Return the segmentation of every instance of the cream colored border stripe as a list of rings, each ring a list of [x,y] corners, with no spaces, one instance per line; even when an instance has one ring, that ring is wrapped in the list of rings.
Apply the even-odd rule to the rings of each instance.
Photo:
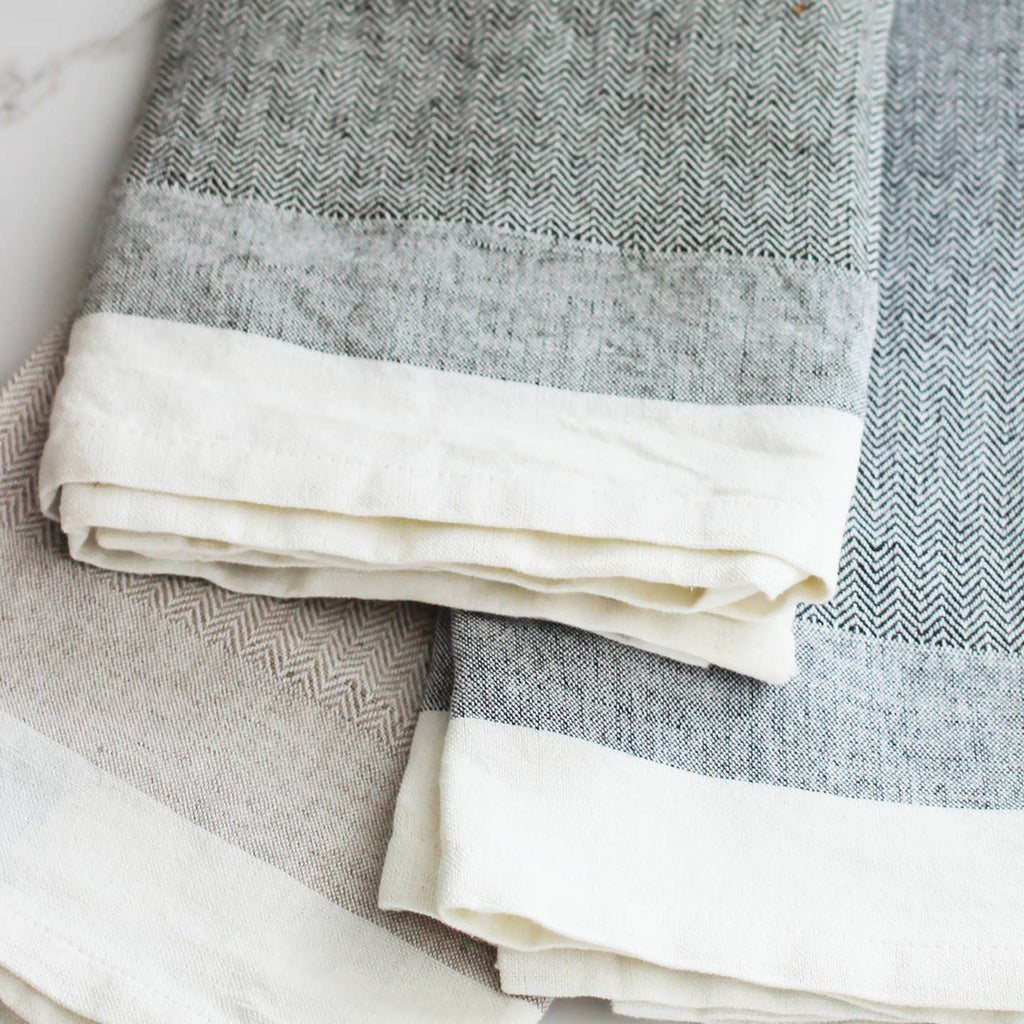
[[[407,519],[625,541],[682,549],[764,552],[831,579],[859,451],[860,421],[850,414],[817,408],[774,406],[705,406],[578,393],[378,361],[315,353],[290,344],[237,332],[114,314],[94,314],[76,322],[41,474],[44,503],[52,506],[63,483],[98,483],[220,500],[366,517],[399,515]],[[661,558],[635,548],[630,555],[640,570],[655,569]]]
[[[436,901],[440,918],[489,941],[523,951],[565,946],[606,950],[677,971],[695,971],[762,985],[891,1005],[1024,1011],[1024,812],[935,808],[881,803],[693,775],[572,738],[474,719],[456,718],[447,729],[440,779],[440,848]]]
[[[493,613],[554,619],[695,664],[715,663],[774,683],[794,672],[790,619],[796,600],[822,600],[834,586],[840,542],[857,463],[861,426],[857,417],[830,409],[775,406],[707,406],[581,393],[313,351],[241,332],[103,313],[76,322],[39,475],[43,508],[60,519],[75,557],[110,569],[192,574],[240,591],[278,595],[416,599]]]
[[[347,912],[282,873],[195,826],[9,716],[0,714],[0,964],[22,986],[0,983],[0,998],[31,1021],[48,1019],[38,1005],[19,1005],[33,989],[50,1003],[102,1024],[180,1024],[183,1020],[221,1024],[243,1020],[272,1024],[359,1024],[367,1020],[405,1024],[412,1020],[444,1024],[455,1020],[523,1024],[540,1019],[536,1006],[500,995],[434,961],[396,937]]]

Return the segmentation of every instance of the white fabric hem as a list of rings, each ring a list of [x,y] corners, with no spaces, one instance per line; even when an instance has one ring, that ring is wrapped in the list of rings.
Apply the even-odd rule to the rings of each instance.
[[[403,784],[381,894],[382,905],[425,912],[433,889],[432,916],[498,946],[504,988],[548,997],[589,995],[617,1000],[625,1013],[647,1010],[666,1019],[709,1021],[831,1019],[950,1024],[1017,1024],[1024,1019],[1024,885],[1024,814],[883,803],[695,775],[570,737],[487,721],[424,711],[416,763],[420,772],[440,771],[437,784],[421,779]]]
[[[586,394],[304,350],[298,346],[237,332],[102,313],[76,323],[39,476],[44,508],[59,516],[78,558],[139,571],[183,571],[242,589],[339,596],[372,596],[350,588],[354,571],[392,573],[386,596],[412,597],[499,613],[559,619],[698,664],[711,661],[777,683],[792,672],[792,643],[784,638],[796,601],[825,599],[834,587],[839,548],[859,452],[860,420],[848,413],[819,408],[704,406]],[[681,620],[707,614],[736,623],[772,622],[772,645],[756,629],[746,650],[738,628],[712,657]],[[571,620],[561,608],[583,599]],[[415,595],[404,590],[412,578],[422,580]]]
[[[236,1024],[240,1019],[265,1024],[355,1024],[367,1020],[405,1024],[411,1020],[444,1024],[461,1017],[498,1024],[531,1024],[542,1014],[534,1004],[502,995],[432,959],[399,938],[346,911],[276,869],[213,836],[9,716],[0,715],[0,1000],[32,1024],[73,1021],[80,1017],[101,1024],[179,1024],[184,1020],[216,1024]]]

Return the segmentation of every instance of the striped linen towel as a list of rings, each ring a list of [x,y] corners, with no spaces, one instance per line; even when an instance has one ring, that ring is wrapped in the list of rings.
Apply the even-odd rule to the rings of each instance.
[[[1024,10],[1018,0],[901,0],[890,46],[880,329],[873,363],[863,459],[836,601],[801,613],[795,631],[803,675],[789,688],[768,687],[726,672],[683,666],[561,626],[461,612],[441,624],[433,673],[399,804],[381,894],[382,905],[425,912],[498,944],[502,985],[510,992],[608,997],[623,1013],[688,1022],[849,1021],[1014,1024],[1024,1021],[1024,354],[1024,171],[1020,137],[1024,103]]]
[[[333,2],[326,0],[174,0],[151,95],[111,202],[58,393],[39,480],[46,512],[59,519],[75,558],[106,568],[201,577],[245,593],[422,600],[471,610],[559,621],[696,665],[718,665],[778,683],[793,675],[793,606],[831,596],[859,451],[867,372],[877,310],[877,191],[888,1],[648,0]]]
[[[37,511],[34,482],[67,333],[42,347],[0,398],[0,917],[0,1021],[6,1005],[30,1024],[334,1024],[347,1022],[534,1024],[544,1004],[499,993],[492,951],[427,919],[383,913],[376,908],[376,888],[423,681],[432,618],[423,608],[333,600],[286,601],[233,594],[197,580],[133,577],[77,564],[68,558],[57,530]]]

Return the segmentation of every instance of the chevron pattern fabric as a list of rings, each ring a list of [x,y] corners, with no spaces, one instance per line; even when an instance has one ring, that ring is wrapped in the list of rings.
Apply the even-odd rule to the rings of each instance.
[[[886,148],[883,274],[878,347],[873,366],[860,476],[843,553],[840,587],[833,603],[801,612],[804,621],[838,626],[867,636],[1013,654],[1024,650],[1024,604],[1018,598],[1024,516],[1024,364],[1019,352],[1024,323],[1024,184],[1018,155],[1024,76],[1024,15],[1019,4],[987,5],[985,19],[965,16],[959,4],[943,2],[932,10],[902,14],[925,23],[918,32],[894,34]],[[955,36],[971,59],[952,60],[947,46]],[[911,68],[928,76],[930,88],[922,89]]]
[[[140,602],[168,621],[181,622],[202,638],[246,660],[269,677],[289,681],[297,690],[364,728],[381,731],[382,737],[401,748],[409,743],[409,724],[418,706],[434,615],[424,606],[316,599],[296,602],[235,593],[179,577],[145,577],[86,569],[97,583]],[[0,490],[0,528],[31,538],[50,554],[67,553],[57,527],[40,512],[36,491],[39,458],[45,439],[50,407],[60,377],[67,336],[66,330],[55,332],[33,355],[4,393],[0,431],[0,461],[3,467],[3,486]]]
[[[412,3],[217,0],[175,4],[163,59],[127,178],[341,218],[426,220],[479,224],[644,252],[703,252],[794,258],[868,273],[876,263],[880,65],[870,51],[884,47],[887,25],[881,8],[849,0],[797,6],[755,0],[734,3],[597,0],[532,3],[521,0],[416,0]]]
[[[724,673],[675,666],[607,644],[598,657],[593,638],[551,626],[453,613],[464,665],[502,650],[501,666],[479,671],[455,700],[456,713],[488,715],[589,739],[711,775],[895,802],[1004,809],[1024,807],[1021,680],[1024,604],[1018,599],[1024,560],[1024,363],[1018,339],[1024,324],[1024,170],[1016,158],[1024,81],[1021,47],[1024,12],[1019,4],[976,5],[947,3],[937,6],[905,0],[897,14],[889,56],[889,95],[885,151],[880,333],[872,364],[861,466],[843,551],[841,584],[836,599],[798,612],[797,640],[803,666],[799,686],[774,691]],[[428,691],[429,710],[449,706],[444,686]],[[646,718],[636,723],[634,703],[641,693]]]
[[[835,590],[841,536],[857,463],[877,305],[878,185],[888,0],[815,3],[634,0],[333,3],[327,0],[175,0],[153,86],[108,210],[77,320],[39,477],[45,512],[61,521],[72,557],[107,569],[201,577],[234,591],[280,597],[402,599],[561,622],[690,664],[713,664],[782,684],[796,671],[791,625],[797,603],[825,601]]]
[[[172,4],[155,82],[109,217],[82,308],[247,330],[310,348],[583,391],[712,403],[784,403],[863,411],[867,360],[874,328],[883,60],[891,6],[884,0],[789,6],[775,0],[749,0],[724,7],[709,0],[602,0],[598,2],[351,3],[204,1]]]
[[[1024,605],[1017,597],[1024,557],[1024,364],[1018,340],[1024,325],[1024,177],[1016,157],[1024,82],[1021,5],[991,3],[984,19],[968,15],[968,5],[904,3],[897,12],[889,54],[879,337],[874,353],[860,469],[844,543],[839,591],[830,603],[804,606],[796,615],[801,685],[779,692],[745,684],[727,674],[672,668],[667,687],[655,660],[609,648],[585,669],[539,681],[556,645],[566,663],[578,661],[594,642],[586,636],[571,640],[556,626],[517,626],[455,614],[466,643],[482,651],[508,646],[507,670],[530,685],[478,679],[465,704],[575,735],[582,729],[644,757],[681,757],[687,768],[730,777],[903,802],[1010,808],[1024,803],[1020,771],[1023,707],[1016,692],[1024,634]],[[596,705],[611,692],[626,706],[640,691],[653,721],[677,720],[681,745],[638,737],[628,709],[619,722]],[[905,728],[918,738],[905,754],[915,768],[896,772],[882,735]],[[516,710],[498,709],[495,693],[516,693]],[[834,724],[827,739],[807,730],[808,720]],[[827,767],[815,755],[821,742],[833,752]],[[593,681],[573,697],[581,672]],[[684,691],[686,715],[672,713]],[[563,697],[578,708],[558,707]]]

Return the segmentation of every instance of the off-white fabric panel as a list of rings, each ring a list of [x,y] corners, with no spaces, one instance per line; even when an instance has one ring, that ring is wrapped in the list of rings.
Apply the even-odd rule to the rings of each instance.
[[[240,590],[296,595],[401,596],[500,613],[554,618],[700,664],[713,662],[780,682],[794,670],[789,623],[796,600],[825,598],[834,586],[840,541],[857,464],[861,426],[855,415],[820,408],[707,406],[579,393],[311,351],[241,332],[96,313],[77,322],[41,471],[42,501],[61,521],[77,558],[136,571],[187,571]]]

